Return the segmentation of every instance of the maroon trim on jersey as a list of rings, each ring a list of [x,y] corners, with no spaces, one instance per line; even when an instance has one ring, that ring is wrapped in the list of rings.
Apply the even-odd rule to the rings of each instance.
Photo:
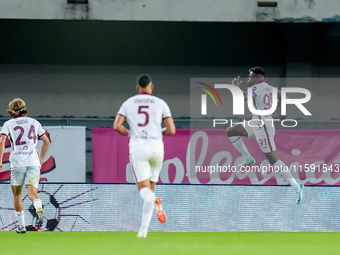
[[[6,135],[4,136],[8,137],[8,135],[4,133],[1,133],[0,135]]]
[[[151,93],[145,92],[140,92],[139,95],[144,94],[149,95],[153,95]]]
[[[260,121],[262,121],[261,117],[262,116],[258,115]],[[259,126],[260,129],[262,126]]]
[[[255,97],[253,95],[252,99],[253,97],[253,102],[255,109],[259,110],[258,109],[256,105]]]
[[[122,114],[118,113],[118,115],[123,116],[125,118],[127,117]]]
[[[272,146],[270,140],[269,135],[265,124],[264,127],[267,137],[268,142],[270,149],[271,152],[273,152]]]
[[[254,84],[259,84],[265,82],[265,80],[261,80],[256,83]]]
[[[45,135],[49,138],[48,132],[46,130],[42,135],[38,135],[38,138],[40,138],[44,135]]]
[[[268,132],[265,124],[263,125],[267,138],[268,144],[270,148],[270,152],[273,152],[272,146],[270,140]],[[261,116],[259,116],[259,118],[262,122],[261,117]]]
[[[255,101],[255,98],[252,94],[253,104],[255,108],[256,109],[257,109]],[[251,115],[254,116],[254,114]]]
[[[241,139],[241,137],[239,137],[234,141],[231,142],[234,143]]]

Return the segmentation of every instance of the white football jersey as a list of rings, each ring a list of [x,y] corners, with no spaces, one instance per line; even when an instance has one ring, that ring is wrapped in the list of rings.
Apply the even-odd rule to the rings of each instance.
[[[1,135],[6,135],[10,141],[12,146],[12,151],[10,157],[11,169],[20,167],[35,166],[41,166],[38,152],[36,149],[37,143],[40,136],[44,135],[46,131],[42,127],[40,123],[36,120],[32,118],[28,117],[17,117],[19,118],[14,118],[5,122],[3,126],[1,131]]]
[[[153,95],[145,93],[141,93],[126,100],[119,109],[118,114],[125,116],[130,129],[130,138],[129,147],[130,153],[138,151],[163,151],[164,149],[162,131],[162,122],[164,118],[171,117],[171,113],[169,107],[165,101]]]
[[[272,95],[273,91],[273,87],[265,82],[263,81],[252,86],[252,90],[253,104],[254,108],[258,110],[267,110],[271,108],[272,106],[273,99]],[[268,119],[272,119],[272,115],[268,115],[261,115],[261,118]],[[254,114],[252,119],[259,119],[259,116]]]

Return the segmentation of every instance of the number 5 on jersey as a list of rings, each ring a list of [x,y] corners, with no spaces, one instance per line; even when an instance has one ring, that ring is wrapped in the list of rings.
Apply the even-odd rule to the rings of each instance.
[[[146,126],[149,122],[149,115],[147,111],[143,110],[143,108],[149,108],[149,106],[139,106],[138,110],[138,114],[145,114],[145,122],[143,123],[138,123],[138,126],[142,127]]]

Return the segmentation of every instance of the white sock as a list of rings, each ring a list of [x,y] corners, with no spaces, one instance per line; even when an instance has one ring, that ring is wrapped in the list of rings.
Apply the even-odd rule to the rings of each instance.
[[[146,187],[140,190],[140,196],[142,197],[144,201],[142,213],[142,220],[141,229],[147,229],[149,226],[154,208],[155,199],[156,199],[154,192],[150,189]]]
[[[24,211],[15,211],[15,214],[18,221],[19,225],[20,228],[25,227]]]
[[[251,159],[252,157],[248,151],[246,147],[242,138],[243,137],[237,136],[231,136],[233,137],[228,137],[236,149],[241,153],[245,160],[246,159]]]
[[[42,203],[41,199],[35,199],[33,202],[34,208],[35,206],[36,211],[41,208],[42,208]]]
[[[281,170],[281,175],[284,179],[286,181],[294,188],[294,190],[298,191],[300,187],[299,186],[295,179],[292,175],[289,168],[289,171],[287,171],[288,167],[280,160],[279,160],[272,166],[275,168],[280,168]]]

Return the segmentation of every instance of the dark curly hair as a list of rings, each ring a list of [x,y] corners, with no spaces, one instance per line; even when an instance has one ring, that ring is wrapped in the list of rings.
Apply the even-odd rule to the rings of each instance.
[[[260,75],[264,77],[265,77],[265,70],[259,66],[255,67],[254,67],[249,70],[249,72],[253,72],[255,74]]]

